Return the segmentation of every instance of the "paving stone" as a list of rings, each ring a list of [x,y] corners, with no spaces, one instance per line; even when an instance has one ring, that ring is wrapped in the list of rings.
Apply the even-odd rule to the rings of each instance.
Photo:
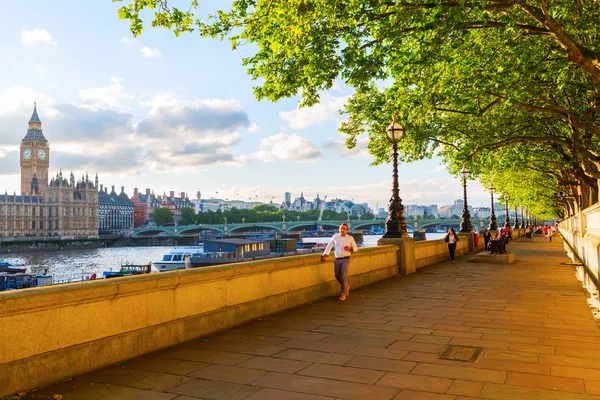
[[[421,376],[394,372],[390,372],[383,376],[377,383],[377,385],[390,386],[402,389],[408,389],[438,393],[445,393],[452,383],[452,380],[448,379],[429,376]]]
[[[397,389],[394,388],[339,381],[303,376],[275,373],[271,373],[254,382],[255,385],[276,389],[333,397],[352,400],[389,400],[397,393]]]
[[[227,382],[211,381],[199,379],[194,380],[171,389],[167,392],[191,396],[196,398],[220,400],[241,400],[259,391],[260,388],[252,386],[238,384]]]
[[[430,344],[426,344],[414,342],[401,341],[397,341],[388,347],[391,349],[404,350],[421,352],[432,353],[438,354],[445,346],[444,345]]]
[[[350,337],[373,338],[382,338],[396,340],[410,340],[414,335],[410,333],[394,332],[383,331],[377,330],[369,330],[361,329],[351,334]]]
[[[283,343],[282,346],[293,349],[299,349],[333,353],[338,353],[343,354],[347,352],[356,347],[356,344],[350,343],[329,342],[321,341],[313,341],[301,339],[291,339],[288,341]],[[330,339],[330,337],[326,339]]]
[[[522,386],[570,392],[584,393],[585,392],[583,379],[577,379],[554,376],[547,376],[522,373],[516,373],[510,372],[505,383],[509,385]]]
[[[586,392],[586,393],[596,395],[600,395],[600,380],[594,380],[584,379],[584,384]]]
[[[430,363],[444,365],[462,365],[463,363],[462,361],[437,359],[438,354],[430,353],[414,352],[410,352],[407,356],[402,359],[406,361],[411,361],[421,363],[421,362],[426,363]]]
[[[468,396],[477,397],[481,391],[484,384],[481,382],[476,382],[459,380],[455,380],[452,384],[452,386],[448,389],[447,393],[450,394],[464,396]]]
[[[537,345],[517,343],[509,343],[508,350],[520,352],[520,351],[533,353],[548,354],[554,354],[555,350],[554,346],[541,345]],[[540,343],[541,341],[544,339],[540,339]]]
[[[383,338],[378,337],[358,336],[352,334],[347,336],[332,335],[323,340],[322,342],[327,343],[332,343],[340,345],[352,346],[361,345],[385,348],[394,343],[395,339]],[[349,351],[349,349],[345,351]]]
[[[482,338],[484,340],[488,340],[502,342],[517,343],[538,344],[538,338],[536,337],[521,336],[515,335],[511,335],[489,334],[484,334]]]
[[[150,391],[131,387],[100,383],[93,385],[80,388],[68,394],[68,398],[79,400],[140,400],[170,400],[177,397],[175,394]]]
[[[311,332],[291,330],[285,330],[285,331],[278,333],[277,336],[292,338],[311,340],[318,341],[330,336],[330,334],[323,333]]]
[[[551,367],[550,375],[558,377],[558,376],[567,377],[587,379],[596,379],[600,378],[600,369],[582,368],[567,366],[555,366],[555,365]],[[595,366],[596,368],[600,367],[600,364]]]
[[[207,380],[222,381],[243,384],[248,384],[267,374],[266,371],[252,369],[235,366],[217,365],[212,365],[188,375],[190,376]]]
[[[299,393],[295,392],[279,390],[275,389],[263,389],[258,392],[245,399],[246,400],[336,400],[332,397],[327,397],[315,395]]]
[[[512,351],[491,349],[485,349],[482,354],[481,359],[491,359],[500,360],[515,361],[533,363],[538,363],[549,364],[546,362],[542,362],[540,358],[542,356],[537,353],[533,353]]]
[[[309,366],[296,374],[300,375],[311,376],[315,377],[346,381],[360,383],[373,384],[379,380],[385,373],[385,372],[362,368],[356,368],[349,366],[337,366],[321,364],[317,363]]]
[[[168,350],[161,353],[162,358],[163,357],[182,360],[193,361],[199,361],[205,357],[212,355],[216,353],[216,351],[206,350],[194,348],[173,348],[175,349]]]
[[[550,367],[549,365],[507,360],[501,360],[481,359],[475,363],[465,363],[464,366],[468,368],[478,368],[506,371],[517,372],[523,372],[533,374],[546,375],[550,375]]]
[[[278,372],[293,374],[305,368],[311,364],[306,362],[277,358],[256,356],[248,360],[238,364],[238,366],[243,367],[267,371]]]
[[[409,352],[404,350],[395,350],[388,348],[377,348],[365,346],[358,346],[351,350],[346,354],[348,354],[378,358],[394,359],[399,360],[403,359]]]
[[[156,373],[147,377],[131,383],[128,385],[130,386],[142,389],[146,389],[160,392],[165,391],[172,388],[180,385],[194,379],[189,377],[178,375],[160,373]]]
[[[128,368],[121,366],[114,366],[92,372],[85,375],[91,380],[95,382],[121,385],[125,385],[143,378],[153,375],[151,371]]]
[[[507,350],[509,347],[509,342],[496,341],[492,340],[473,339],[463,338],[453,338],[450,342],[450,344],[457,345],[468,346],[481,347],[485,348],[494,349]]]
[[[557,365],[573,367],[584,368],[598,368],[600,365],[597,359],[584,358],[563,356],[543,354],[539,356],[539,362],[544,364],[548,364],[553,366]],[[600,375],[598,378],[600,379]]]
[[[314,332],[327,333],[339,335],[348,335],[356,331],[356,329],[354,328],[345,327],[341,326],[331,326],[325,325],[312,331]]]
[[[496,383],[502,383],[505,381],[507,373],[502,371],[498,371],[469,368],[462,368],[458,366],[451,366],[420,363],[411,372],[411,374],[432,376],[473,381]]]
[[[395,400],[454,400],[456,396],[450,395],[440,394],[409,390],[404,390],[393,399]]]
[[[409,340],[412,342],[424,343],[435,344],[445,344],[449,343],[452,339],[452,337],[448,337],[433,335],[421,335],[417,334],[419,335],[415,335]]]
[[[198,370],[207,366],[208,364],[204,362],[197,362],[171,359],[166,357],[155,357],[153,358],[144,358],[131,360],[123,365],[133,368],[143,370],[167,373],[169,374],[186,375],[194,371]]]
[[[491,384],[485,384],[479,396],[480,399],[499,400],[598,400],[597,396],[584,394],[560,391],[540,389],[522,386]]]
[[[409,372],[418,364],[414,362],[397,360],[376,358],[368,357],[358,356],[344,365],[351,366],[373,370],[405,373]]]
[[[295,360],[311,362],[317,362],[325,364],[342,365],[351,360],[355,356],[349,355],[328,353],[306,350],[289,349],[277,354],[275,358],[279,358]]]
[[[224,352],[218,352],[204,358],[203,361],[207,363],[213,364],[232,365],[236,365],[250,359],[254,357],[252,355]]]

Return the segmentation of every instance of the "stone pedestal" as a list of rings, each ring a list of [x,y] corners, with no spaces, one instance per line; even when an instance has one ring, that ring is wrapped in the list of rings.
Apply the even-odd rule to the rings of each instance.
[[[469,244],[469,252],[472,253],[475,251],[474,239],[474,235],[473,231],[468,233],[460,233],[458,234],[459,238],[459,240],[467,240]],[[480,239],[483,240],[483,238]]]
[[[414,239],[408,236],[400,238],[382,238],[378,240],[377,245],[385,245],[390,244],[399,246],[400,248],[398,252],[398,272],[402,275],[408,275],[416,272],[415,250],[414,243]]]

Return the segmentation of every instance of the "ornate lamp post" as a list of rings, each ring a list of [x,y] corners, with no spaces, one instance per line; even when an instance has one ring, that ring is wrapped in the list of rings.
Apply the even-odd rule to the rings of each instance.
[[[350,221],[350,217],[351,215],[348,211],[347,213],[347,221]]]
[[[505,223],[504,227],[506,228],[510,228],[509,210],[508,206],[508,202],[510,199],[509,195],[507,194],[505,194],[503,198],[505,201],[505,210],[506,212]]]
[[[361,217],[361,216],[360,212],[357,216],[359,221],[360,221]]]
[[[494,183],[491,183],[489,188],[488,189],[491,195],[491,214],[490,219],[489,230],[496,230],[498,229],[497,222],[494,209],[494,196],[495,188],[493,184]]]
[[[467,200],[467,189],[466,181],[470,173],[469,169],[463,164],[463,168],[460,172],[463,179],[463,201],[464,205],[463,207],[462,218],[460,226],[460,233],[467,233],[472,231],[472,224],[470,218],[470,214],[468,209]]]
[[[242,217],[242,224],[245,224],[245,219],[246,218]]]
[[[404,215],[403,217],[404,208],[402,204],[402,200],[399,195],[398,170],[398,142],[404,133],[404,129],[397,121],[395,116],[392,122],[387,128],[386,133],[392,144],[393,154],[393,181],[392,196],[388,208],[389,215],[386,220],[385,229],[385,233],[381,238],[397,238],[408,237]]]
[[[516,205],[515,206],[515,216],[514,229],[519,229],[518,213],[518,209]]]
[[[297,221],[300,222],[300,217],[298,214],[297,219]]]

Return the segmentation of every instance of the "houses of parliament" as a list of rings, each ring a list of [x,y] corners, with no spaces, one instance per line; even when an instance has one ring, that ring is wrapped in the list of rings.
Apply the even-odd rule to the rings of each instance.
[[[10,195],[6,193],[0,196],[0,237],[45,236],[76,237],[97,237],[99,223],[98,210],[98,176],[93,183],[87,175],[76,181],[72,171],[68,179],[62,175],[62,171],[49,180],[50,146],[42,131],[42,125],[35,103],[33,113],[29,121],[27,133],[21,141],[20,146],[21,193]]]

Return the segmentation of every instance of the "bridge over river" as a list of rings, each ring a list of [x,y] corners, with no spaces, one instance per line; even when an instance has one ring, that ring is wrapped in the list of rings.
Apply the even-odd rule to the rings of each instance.
[[[274,222],[241,223],[223,224],[207,224],[151,227],[138,228],[134,230],[134,237],[152,237],[165,234],[176,237],[187,237],[196,236],[203,231],[215,231],[223,235],[230,235],[235,236],[242,235],[247,232],[265,230],[269,230],[291,235],[301,234],[304,230],[313,230],[319,227],[332,229],[336,229],[340,224],[345,223],[349,226],[350,233],[361,233],[372,226],[385,226],[385,220],[381,219],[375,220],[356,220],[346,221],[342,220],[328,221],[300,221],[294,222],[290,221]],[[448,226],[459,227],[461,219],[422,219],[417,221],[407,220],[406,222],[408,231],[425,232],[428,227],[435,226]],[[471,218],[473,226],[480,227],[480,219]],[[490,219],[483,219],[483,226],[488,226]]]

